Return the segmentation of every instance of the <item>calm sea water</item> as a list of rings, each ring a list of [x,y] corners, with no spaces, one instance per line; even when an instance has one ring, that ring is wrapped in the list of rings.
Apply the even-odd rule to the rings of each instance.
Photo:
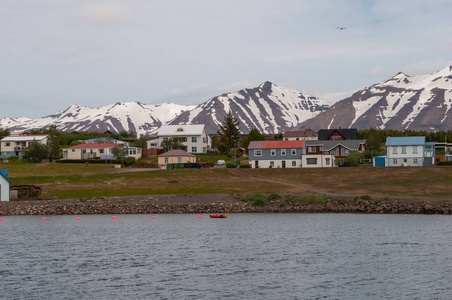
[[[452,216],[396,215],[310,214],[229,214],[227,219],[213,219],[189,215],[158,215],[152,220],[150,215],[118,215],[115,221],[111,215],[82,216],[79,222],[76,216],[47,216],[47,222],[36,216],[5,217],[0,224],[0,299],[264,299],[452,299]]]

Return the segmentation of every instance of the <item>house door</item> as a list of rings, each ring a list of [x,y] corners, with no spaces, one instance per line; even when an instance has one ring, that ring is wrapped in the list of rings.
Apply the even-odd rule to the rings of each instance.
[[[255,163],[255,168],[258,168],[259,167],[258,160],[256,160]]]
[[[286,161],[282,161],[282,168],[285,168],[286,166]]]

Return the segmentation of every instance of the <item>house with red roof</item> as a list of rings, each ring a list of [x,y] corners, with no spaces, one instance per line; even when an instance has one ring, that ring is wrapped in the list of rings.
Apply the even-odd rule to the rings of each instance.
[[[114,155],[112,154],[113,148],[120,146],[125,148],[127,153],[125,157],[133,157],[138,160],[142,155],[141,148],[131,147],[127,147],[126,145],[122,145],[115,143],[84,143],[81,144],[62,149],[63,151],[63,160],[70,159],[92,159],[96,158],[105,159],[115,159]]]
[[[251,141],[248,147],[249,161],[253,169],[254,168],[299,168],[302,164],[302,155],[305,154],[305,140],[295,140],[293,141]]]
[[[292,140],[317,140],[319,135],[314,132],[310,131],[285,131],[283,135],[283,140],[289,141]]]

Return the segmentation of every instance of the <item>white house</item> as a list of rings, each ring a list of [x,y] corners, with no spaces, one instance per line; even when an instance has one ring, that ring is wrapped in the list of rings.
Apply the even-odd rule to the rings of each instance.
[[[430,143],[425,141],[425,136],[412,136],[408,137],[388,137],[386,140],[386,156],[373,157],[373,166],[431,166],[434,162],[434,153],[435,143]]]
[[[319,135],[311,131],[285,131],[283,135],[283,140],[317,140]]]
[[[11,184],[7,177],[8,174],[7,169],[0,169],[0,201],[9,201],[10,199],[10,184]]]
[[[4,138],[0,140],[0,147],[1,151],[0,153],[0,157],[5,158],[12,156],[16,156],[20,159],[23,159],[23,153],[25,149],[34,143],[38,143],[47,144],[48,140],[48,135],[12,135]]]
[[[115,147],[121,146],[125,148],[127,152],[126,157],[134,157],[136,160],[140,158],[142,154],[141,148],[131,147],[127,147],[123,145],[119,145],[115,143],[85,143],[65,148],[63,148],[63,159],[93,159],[98,157],[102,159],[114,159],[112,152]]]
[[[309,168],[332,167],[343,165],[346,157],[353,151],[365,152],[365,140],[310,140],[306,142],[306,151],[302,158],[302,168]]]
[[[160,128],[156,137],[158,138],[147,141],[147,149],[156,148],[161,148],[162,141],[167,141],[172,138],[178,138],[182,139],[183,148],[182,150],[192,153],[206,153],[210,150],[211,144],[211,140],[205,129],[205,125],[201,124],[197,124],[193,125],[165,125]]]

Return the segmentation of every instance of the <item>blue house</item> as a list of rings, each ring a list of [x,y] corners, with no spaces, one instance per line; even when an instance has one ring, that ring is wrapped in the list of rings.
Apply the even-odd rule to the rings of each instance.
[[[0,201],[9,201],[10,199],[10,186],[11,182],[7,179],[8,171],[7,169],[0,169]]]
[[[249,160],[252,168],[300,168],[302,163],[302,155],[305,154],[305,140],[295,140],[293,141],[251,141],[248,148],[249,156]]]
[[[425,141],[425,136],[412,136],[410,137],[388,137],[386,140],[386,155],[373,157],[373,166],[432,166],[434,162],[434,155],[435,143]]]

